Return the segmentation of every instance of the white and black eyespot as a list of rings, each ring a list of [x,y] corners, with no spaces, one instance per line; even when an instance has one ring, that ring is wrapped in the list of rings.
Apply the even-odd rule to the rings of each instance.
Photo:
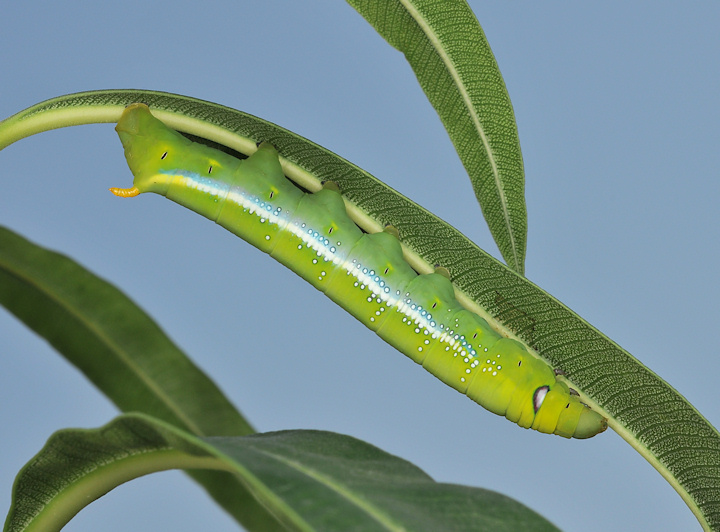
[[[213,167],[211,164],[208,169],[208,174],[211,174],[213,169]]]
[[[546,396],[549,391],[550,387],[546,385],[540,387],[536,389],[533,395],[533,405],[535,413],[537,413],[542,405]]]
[[[161,160],[163,160],[167,157],[168,153],[168,151],[165,151],[161,156]]]

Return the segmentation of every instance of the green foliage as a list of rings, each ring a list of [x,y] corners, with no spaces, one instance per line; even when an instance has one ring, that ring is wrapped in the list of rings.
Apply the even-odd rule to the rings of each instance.
[[[172,425],[141,415],[125,415],[96,430],[68,430],[57,432],[19,474],[14,491],[14,503],[5,526],[6,532],[58,530],[86,505],[121,483],[146,474],[176,468],[226,471],[241,481],[286,530],[311,531],[393,531],[412,530],[420,532],[485,530],[508,531],[556,531],[555,527],[529,509],[507,497],[485,490],[435,482],[417,467],[354,438],[322,431],[285,431],[241,437],[198,438]],[[263,526],[252,530],[270,530]]]
[[[63,255],[39,247],[4,228],[0,228],[0,303],[28,326],[45,339],[123,411],[149,414],[199,436],[243,436],[255,431],[211,380],[163,333],[153,320],[116,288]],[[243,484],[225,474],[208,470],[189,473],[210,492],[222,506],[244,524],[275,522],[264,509],[258,505]]]
[[[347,0],[392,46],[403,53],[413,69],[423,90],[440,117],[467,171],[491,232],[507,264],[518,273],[523,274],[526,248],[527,222],[524,193],[524,169],[513,109],[498,66],[480,25],[465,0],[416,0],[403,2],[399,0]]]
[[[25,136],[57,127],[117,120],[124,106],[139,100],[149,104],[161,119],[173,127],[246,153],[260,139],[271,142],[283,156],[286,175],[307,189],[315,191],[323,180],[335,180],[351,204],[348,210],[356,223],[370,232],[392,223],[400,232],[408,259],[418,271],[426,272],[439,263],[449,270],[462,302],[475,312],[489,314],[555,368],[561,369],[590,405],[608,416],[611,427],[641,453],[674,486],[707,530],[720,530],[720,435],[682,396],[609,339],[523,276],[526,227],[521,156],[511,107],[495,62],[480,28],[463,1],[408,1],[400,2],[350,2],[382,35],[405,55],[451,136],[479,195],[485,217],[510,268],[496,261],[451,227],[349,162],[286,130],[245,113],[182,96],[146,91],[101,91],[61,97],[39,104],[0,123],[0,149]],[[80,508],[72,490],[89,488],[91,498],[136,475],[172,467],[208,467],[193,474],[230,513],[249,530],[275,530],[289,524],[296,529],[337,529],[316,524],[339,505],[353,501],[358,520],[378,515],[409,530],[422,530],[420,523],[408,521],[425,507],[432,510],[425,518],[442,520],[432,530],[475,530],[481,519],[496,519],[491,529],[518,529],[514,510],[495,515],[485,502],[501,498],[478,490],[435,484],[415,468],[381,453],[365,444],[334,435],[301,432],[242,438],[253,430],[216,387],[157,328],[147,316],[113,288],[64,257],[39,248],[7,231],[0,233],[0,301],[53,345],[124,411],[141,411],[160,419],[123,418],[100,432],[61,432],[21,473],[6,528],[24,531],[54,503],[65,506],[54,526]],[[282,501],[284,482],[297,479],[298,470],[288,466],[308,460],[338,485],[370,468],[354,469],[362,458],[382,457],[381,478],[420,483],[433,488],[423,493],[409,489],[420,508],[394,512],[384,504],[404,490],[332,490],[307,473],[301,479],[324,491],[310,509]],[[248,464],[271,449],[274,459],[270,477],[254,485],[245,474],[260,477]],[[88,481],[74,477],[70,467],[88,468],[81,460],[117,457]],[[123,452],[150,445],[139,470],[129,474]],[[99,444],[97,456],[73,456],[62,441],[75,445]],[[42,497],[45,480],[58,482],[61,503]],[[453,502],[464,497],[475,515],[445,511]],[[293,455],[310,442],[314,455]],[[256,500],[277,502],[272,511]],[[396,499],[395,511],[409,501]],[[222,435],[231,440],[205,439]],[[296,489],[309,489],[300,481]],[[339,493],[355,496],[343,500]],[[110,441],[101,441],[104,430]]]

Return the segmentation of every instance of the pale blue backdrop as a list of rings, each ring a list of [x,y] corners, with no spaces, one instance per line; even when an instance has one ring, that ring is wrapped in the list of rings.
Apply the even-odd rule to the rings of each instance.
[[[510,495],[537,510],[565,530],[700,530],[694,517],[662,477],[612,431],[588,441],[570,441],[524,430],[482,409],[401,356],[282,266],[209,222],[156,196],[122,202],[106,191],[109,186],[128,186],[130,175],[111,124],[62,129],[26,139],[0,152],[0,221],[40,244],[62,251],[125,290],[207,371],[260,431],[309,427],[353,435],[414,462],[438,480],[485,487]],[[526,169],[529,228],[526,276],[568,305],[668,381],[717,426],[720,422],[717,392],[718,362],[719,163],[720,3],[604,2],[598,5],[557,2],[472,2],[504,75],[516,113]],[[108,88],[146,88],[191,95],[253,113],[307,137],[349,159],[454,225],[498,257],[454,149],[401,54],[389,47],[355,11],[340,0],[240,2],[26,2],[7,2],[0,10],[0,118],[43,100],[69,92]],[[117,410],[66,362],[4,311],[0,311],[0,507],[7,508],[14,475],[56,429],[104,425]],[[128,483],[86,508],[66,529],[70,531],[235,530],[234,524],[181,472],[167,472]]]

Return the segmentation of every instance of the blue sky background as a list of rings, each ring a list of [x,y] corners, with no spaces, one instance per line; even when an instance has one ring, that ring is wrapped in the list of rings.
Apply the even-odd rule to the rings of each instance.
[[[396,352],[288,270],[208,221],[154,195],[123,202],[106,191],[109,186],[128,186],[131,178],[111,124],[62,129],[25,139],[0,153],[0,222],[43,245],[63,252],[125,290],[220,386],[260,431],[296,428],[324,429],[352,435],[414,462],[437,480],[484,487],[515,497],[566,530],[700,530],[699,525],[679,497],[651,466],[612,431],[588,441],[570,441],[521,429],[469,401]],[[717,323],[720,185],[718,181],[720,4],[708,1],[690,3],[609,1],[598,4],[470,1],[499,62],[515,109],[526,169],[529,234],[526,275],[645,363],[691,401],[711,423],[719,427]],[[340,0],[241,2],[26,2],[7,3],[0,12],[0,119],[50,97],[90,89],[145,88],[191,95],[249,112],[296,132],[340,154],[451,223],[492,254],[499,257],[452,146],[402,55],[387,45],[353,9]],[[7,313],[0,310],[0,453],[0,507],[8,508],[13,477],[54,431],[67,427],[96,427],[116,416],[116,409],[70,365]],[[236,530],[235,524],[181,472],[166,472],[127,483],[81,512],[65,530]]]

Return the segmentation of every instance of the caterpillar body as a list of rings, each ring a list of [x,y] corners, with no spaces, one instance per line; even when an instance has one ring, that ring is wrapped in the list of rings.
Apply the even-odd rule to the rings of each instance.
[[[251,157],[242,161],[223,152],[190,141],[155,118],[144,104],[131,104],[123,113],[116,127],[134,178],[132,189],[111,188],[113,194],[128,198],[144,192],[156,192],[218,223],[296,272],[390,344],[446,383],[489,410],[524,427],[569,438],[589,438],[606,429],[606,420],[578,399],[547,363],[530,354],[520,342],[500,336],[483,318],[465,308],[456,300],[452,283],[442,272],[420,275],[404,260],[400,243],[392,231],[366,234],[348,217],[341,194],[330,186],[311,194],[301,191],[283,175],[276,149],[264,142]]]

